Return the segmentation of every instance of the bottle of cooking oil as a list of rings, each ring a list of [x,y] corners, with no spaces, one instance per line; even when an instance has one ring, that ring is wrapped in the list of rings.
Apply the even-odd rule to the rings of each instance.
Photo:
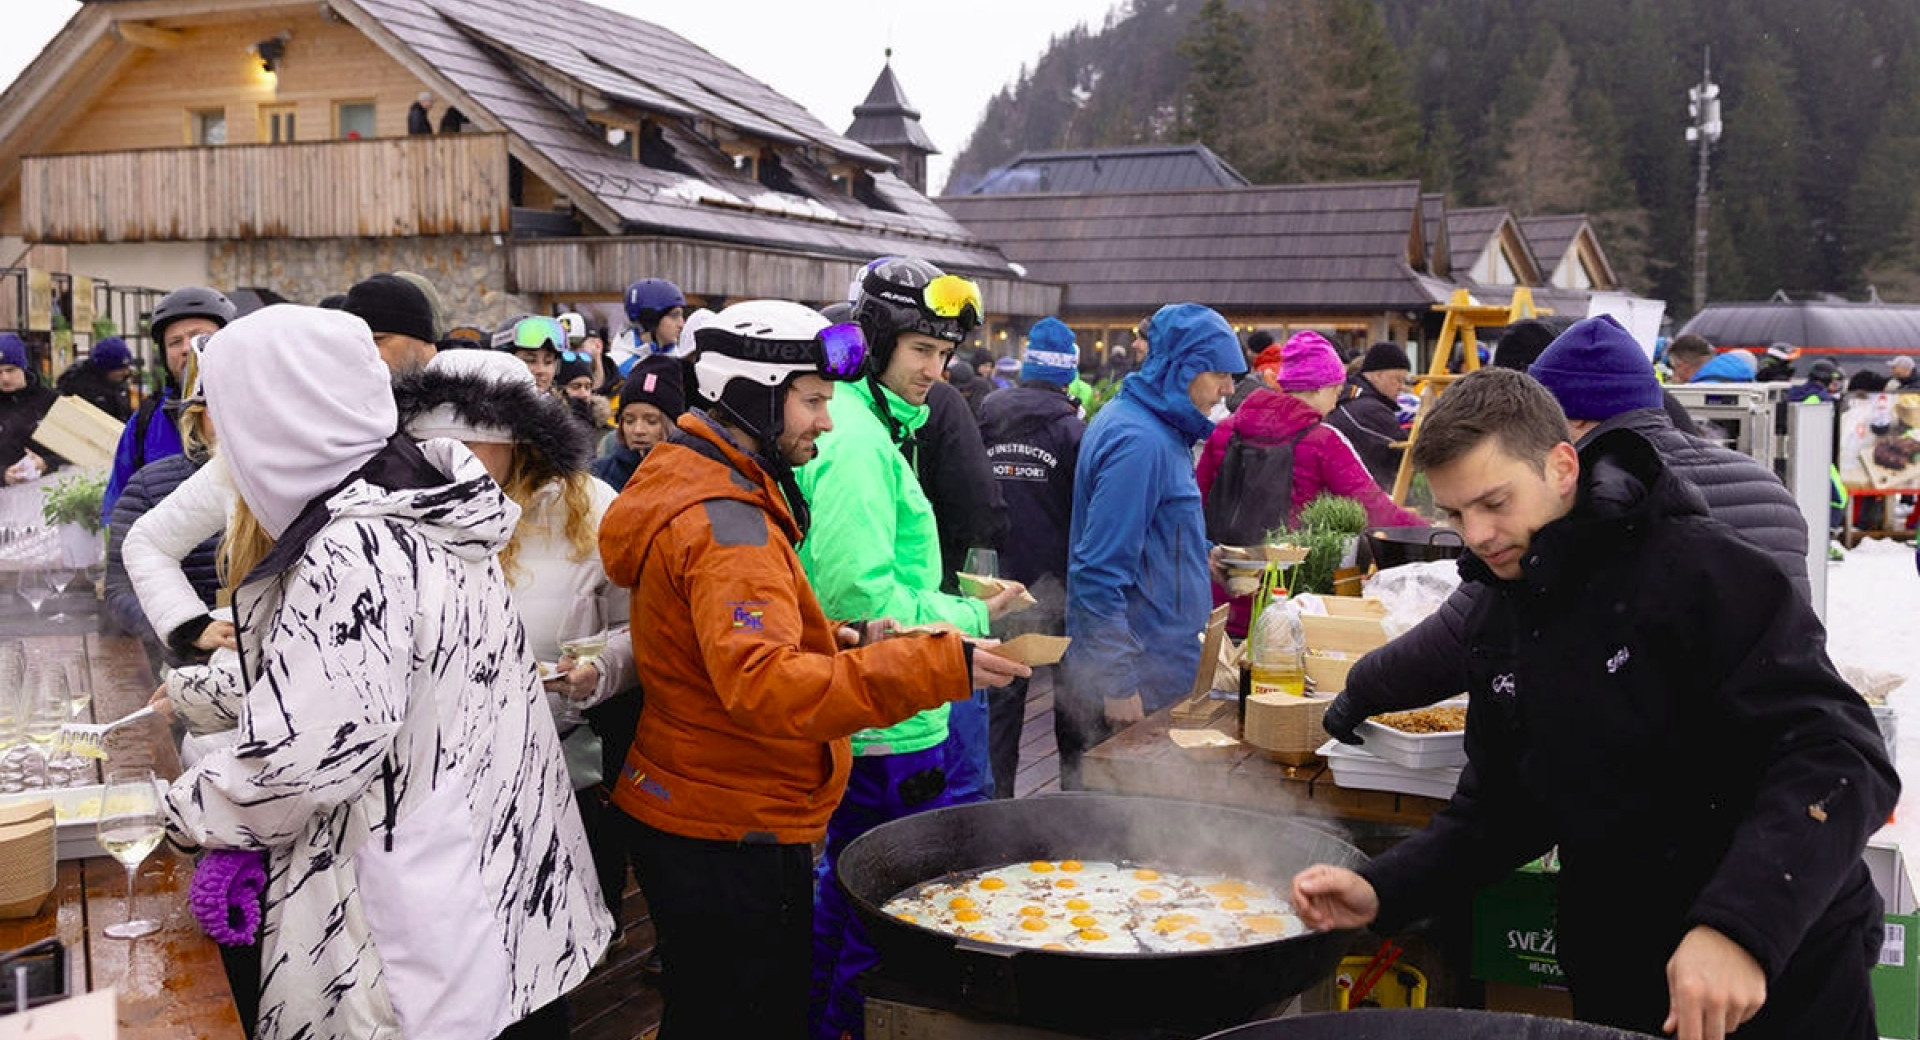
[[[1284,595],[1277,594],[1267,605],[1249,635],[1252,694],[1283,693],[1299,696],[1305,695],[1304,650],[1304,632],[1296,610]]]

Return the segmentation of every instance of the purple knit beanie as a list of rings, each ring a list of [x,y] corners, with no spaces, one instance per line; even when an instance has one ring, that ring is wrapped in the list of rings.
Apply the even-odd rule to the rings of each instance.
[[[1648,356],[1633,338],[1612,316],[1602,315],[1577,322],[1556,338],[1527,371],[1553,394],[1570,420],[1605,420],[1627,411],[1663,407],[1661,388]]]
[[[1278,383],[1280,390],[1288,392],[1312,391],[1323,387],[1343,384],[1347,378],[1345,366],[1341,363],[1338,352],[1326,339],[1316,332],[1308,330],[1296,333],[1288,339],[1284,345]]]

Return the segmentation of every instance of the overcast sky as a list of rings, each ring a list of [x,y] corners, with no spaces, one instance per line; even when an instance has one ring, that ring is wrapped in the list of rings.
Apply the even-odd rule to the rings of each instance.
[[[1083,22],[1097,28],[1119,0],[966,0],[950,8],[907,0],[703,0],[689,3],[664,0],[598,0],[602,5],[662,24],[799,102],[835,131],[844,131],[879,71],[886,47],[893,46],[895,68],[910,101],[923,112],[922,123],[943,154],[934,158],[929,177],[936,188],[944,182],[950,160],[964,144],[988,100],[1041,54],[1050,38]],[[77,0],[4,0],[7,31],[0,35],[0,80],[10,83],[79,7]],[[635,55],[626,57],[639,64],[656,63],[665,56]]]

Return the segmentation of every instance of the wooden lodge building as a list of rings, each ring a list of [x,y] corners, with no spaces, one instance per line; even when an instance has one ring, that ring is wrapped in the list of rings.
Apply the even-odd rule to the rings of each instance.
[[[0,267],[26,254],[115,285],[257,287],[309,304],[379,270],[415,270],[436,281],[450,322],[483,322],[556,305],[592,306],[621,326],[620,293],[637,277],[669,277],[697,303],[764,296],[821,304],[842,298],[860,265],[881,254],[915,254],[980,281],[991,313],[1042,316],[1059,308],[1059,288],[1023,279],[1002,254],[924,197],[924,159],[933,149],[888,70],[860,114],[872,146],[835,132],[760,81],[660,27],[575,0],[89,0],[0,98]],[[409,134],[409,109],[424,92],[433,134]]]
[[[1162,302],[1190,300],[1211,304],[1245,333],[1264,327],[1280,337],[1306,327],[1340,336],[1356,347],[1385,338],[1417,347],[1436,339],[1443,316],[1432,308],[1465,287],[1482,303],[1506,304],[1516,286],[1529,286],[1537,305],[1560,316],[1585,317],[1591,293],[1621,288],[1584,216],[1515,219],[1504,208],[1448,209],[1442,195],[1423,194],[1417,181],[1253,186],[1203,145],[1149,146],[1025,154],[938,200],[944,209],[1039,280],[1063,286],[1062,316],[1084,348],[1129,343],[1139,321]]]

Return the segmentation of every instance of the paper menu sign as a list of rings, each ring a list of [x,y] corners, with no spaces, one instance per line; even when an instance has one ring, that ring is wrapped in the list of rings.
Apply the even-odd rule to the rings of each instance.
[[[0,1019],[0,1040],[119,1040],[116,991],[110,988],[80,995]]]

